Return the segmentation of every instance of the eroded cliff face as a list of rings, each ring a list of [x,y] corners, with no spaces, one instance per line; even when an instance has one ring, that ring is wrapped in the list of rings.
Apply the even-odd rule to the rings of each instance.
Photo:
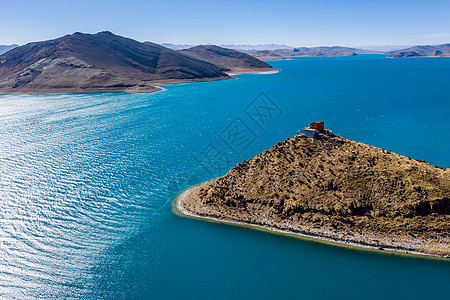
[[[186,207],[199,213],[212,216],[293,229],[305,225],[315,228],[323,229],[341,236],[348,234],[371,234],[378,237],[400,238],[417,237],[420,242],[430,241],[438,246],[443,244],[443,253],[449,250],[450,226],[450,173],[448,169],[438,167],[378,148],[336,136],[328,139],[315,140],[302,136],[295,136],[244,162],[238,164],[224,176],[202,187],[196,196],[197,202],[186,203]]]

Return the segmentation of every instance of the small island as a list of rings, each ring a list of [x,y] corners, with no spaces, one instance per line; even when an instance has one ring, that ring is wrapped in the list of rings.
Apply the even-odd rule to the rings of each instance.
[[[313,122],[309,126],[298,131],[297,135],[277,144],[253,158],[238,164],[224,176],[195,186],[185,191],[174,200],[174,211],[180,215],[220,222],[243,225],[280,233],[323,240],[353,246],[407,253],[429,255],[450,258],[450,170],[389,151],[338,136],[324,128],[324,122]]]

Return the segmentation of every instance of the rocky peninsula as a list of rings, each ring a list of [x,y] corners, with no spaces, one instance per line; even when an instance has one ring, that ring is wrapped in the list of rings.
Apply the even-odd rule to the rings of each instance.
[[[307,237],[361,247],[450,258],[450,170],[382,149],[338,136],[313,124],[309,127],[299,131],[297,135],[278,144],[248,160],[238,164],[224,176],[190,188],[177,197],[173,208],[182,215],[221,222],[250,226],[292,235]]]

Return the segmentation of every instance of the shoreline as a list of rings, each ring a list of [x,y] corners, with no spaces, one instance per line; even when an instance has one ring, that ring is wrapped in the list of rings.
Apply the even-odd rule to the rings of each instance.
[[[279,72],[279,69],[272,69],[274,70],[264,69],[258,72],[258,69],[251,69],[249,70],[244,70],[227,73],[228,77],[200,78],[202,79],[178,79],[156,80],[153,82],[149,82],[149,85],[142,87],[119,88],[115,87],[109,88],[90,88],[82,89],[78,88],[58,89],[44,89],[36,91],[25,90],[13,91],[9,90],[5,91],[0,91],[0,95],[45,95],[68,94],[83,94],[106,93],[118,93],[141,94],[153,93],[167,90],[163,86],[178,84],[216,81],[237,79],[231,76],[245,74],[274,74]]]
[[[190,198],[194,197],[193,194],[216,179],[212,179],[189,188],[178,195],[172,202],[172,212],[180,216],[193,218],[211,222],[220,223],[230,225],[245,227],[252,229],[298,238],[311,241],[324,243],[338,247],[345,247],[355,249],[361,251],[372,251],[379,254],[404,255],[410,257],[449,261],[447,256],[422,252],[416,249],[411,249],[395,246],[370,244],[369,242],[360,242],[349,239],[333,237],[329,235],[313,233],[306,230],[300,231],[296,231],[285,228],[279,228],[263,223],[253,223],[242,220],[238,220],[227,217],[220,218],[206,213],[201,214],[188,209],[185,207],[183,202]]]
[[[115,88],[110,89],[106,88],[102,89],[88,89],[82,90],[74,88],[75,89],[47,89],[36,91],[14,91],[0,92],[0,95],[21,95],[25,96],[38,95],[68,95],[73,94],[77,95],[84,94],[96,94],[107,93],[112,94],[116,93],[117,94],[121,93],[136,94],[140,94],[160,92],[166,90],[166,89],[158,85],[153,86],[143,89],[113,89]]]
[[[224,72],[230,76],[240,75],[245,74],[275,74],[280,72],[280,69],[276,69],[275,68],[271,69],[264,69],[260,71],[257,70],[259,69],[243,70],[241,71],[235,70],[236,71]]]
[[[92,88],[80,89],[82,88],[50,89],[42,89],[37,91],[35,90],[31,91],[26,89],[22,90],[14,91],[8,90],[4,92],[0,91],[0,95],[44,95],[67,94],[86,94],[109,93],[117,93],[140,94],[153,93],[167,90],[162,86],[168,85],[185,83],[204,82],[224,80],[234,79],[230,77],[220,77],[216,78],[188,79],[178,79],[156,80],[144,86],[135,86],[127,88],[108,87]]]

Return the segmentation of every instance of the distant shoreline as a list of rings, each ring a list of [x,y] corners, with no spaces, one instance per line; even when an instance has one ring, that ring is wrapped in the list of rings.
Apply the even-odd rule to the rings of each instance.
[[[306,230],[301,231],[295,230],[291,230],[287,228],[279,228],[262,223],[256,223],[233,219],[226,217],[221,217],[212,215],[205,206],[201,207],[196,207],[197,210],[201,210],[203,212],[193,211],[186,207],[186,201],[191,201],[190,205],[192,206],[192,201],[196,201],[195,196],[201,189],[217,179],[213,179],[199,184],[184,191],[173,200],[172,207],[172,211],[179,216],[194,218],[212,222],[228,224],[229,225],[241,226],[283,235],[320,242],[342,247],[348,247],[360,250],[371,251],[387,254],[398,254],[423,258],[441,259],[448,261],[449,256],[421,252],[416,249],[404,247],[400,247],[385,245],[377,245],[366,242],[361,242],[343,238],[337,238],[322,232],[319,234],[311,232],[311,228],[306,227]]]

